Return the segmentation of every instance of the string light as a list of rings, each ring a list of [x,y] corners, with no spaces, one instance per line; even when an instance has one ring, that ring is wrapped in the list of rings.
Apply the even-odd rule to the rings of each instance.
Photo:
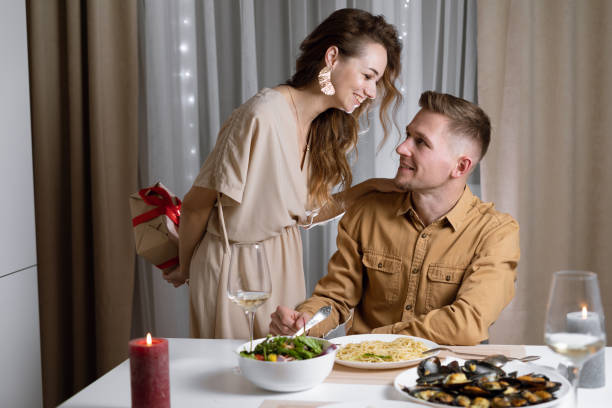
[[[191,22],[191,17],[183,16],[178,21],[183,24],[180,28],[179,41],[179,50],[181,54],[179,58],[180,70],[179,78],[183,79],[179,85],[183,100],[183,114],[186,115],[185,122],[189,130],[187,133],[190,139],[193,135],[193,130],[195,127],[195,120],[194,116],[198,114],[194,109],[197,94],[196,85],[197,77],[195,73],[194,58],[191,51],[192,42],[193,30]],[[197,146],[192,146],[188,149],[189,161],[197,160],[198,152]],[[193,173],[186,173],[185,176],[188,183],[191,183],[195,177]]]

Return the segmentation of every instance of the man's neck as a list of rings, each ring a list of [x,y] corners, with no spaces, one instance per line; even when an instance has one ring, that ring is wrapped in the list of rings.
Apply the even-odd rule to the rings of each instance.
[[[445,215],[456,205],[464,191],[466,184],[457,183],[456,185],[445,186],[445,189],[439,189],[419,192],[413,191],[411,196],[412,204],[414,209],[425,226],[427,226]]]

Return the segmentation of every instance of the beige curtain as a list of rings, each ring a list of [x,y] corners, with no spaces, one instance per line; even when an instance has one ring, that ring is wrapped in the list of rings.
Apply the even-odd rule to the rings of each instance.
[[[136,1],[32,0],[27,2],[37,238],[44,406],[55,406],[127,357],[127,345],[130,335],[134,270],[134,252],[127,196],[137,189],[138,54]]]
[[[519,267],[516,297],[490,331],[492,342],[542,344],[546,303],[552,272],[562,269],[585,269],[597,272],[606,316],[612,318],[612,230],[612,159],[612,53],[612,2],[605,0],[547,0],[487,1],[479,0],[478,7],[478,95],[480,105],[490,114],[494,129],[491,147],[482,165],[483,197],[517,218],[520,224],[522,257]],[[612,325],[608,324],[607,338],[612,339]]]

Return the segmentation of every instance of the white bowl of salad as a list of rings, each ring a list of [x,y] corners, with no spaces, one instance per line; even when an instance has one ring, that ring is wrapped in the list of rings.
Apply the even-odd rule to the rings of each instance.
[[[253,340],[253,350],[250,342],[245,343],[236,350],[242,374],[252,383],[267,390],[286,392],[298,391],[311,388],[321,383],[331,372],[334,363],[337,346],[326,340],[312,337],[300,336],[293,338],[280,336],[276,337],[269,336],[261,339]]]

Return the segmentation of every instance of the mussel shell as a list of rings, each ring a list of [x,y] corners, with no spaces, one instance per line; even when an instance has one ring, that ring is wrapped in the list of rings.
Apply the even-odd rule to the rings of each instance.
[[[465,373],[471,378],[480,378],[485,377],[491,380],[495,380],[502,377],[505,377],[506,375],[505,371],[500,368],[493,365],[484,361],[476,360],[467,360],[464,364],[462,368]]]
[[[511,407],[511,403],[510,400],[504,397],[498,397],[500,396],[492,398],[491,403],[492,407],[497,408],[502,408]]]
[[[460,391],[463,394],[473,397],[481,397],[488,398],[494,395],[494,394],[474,384],[463,386]]]
[[[478,383],[479,387],[489,392],[490,393],[495,395],[503,393],[507,388],[508,387],[502,384],[498,381],[482,381]]]
[[[431,401],[438,402],[446,404],[451,404],[453,403],[455,399],[454,395],[451,394],[445,391],[440,391],[435,394],[432,399],[428,400]]]
[[[511,396],[513,397],[509,397],[510,402],[513,407],[520,407],[525,406],[529,404],[527,400],[524,398],[516,396]]]
[[[458,373],[462,372],[461,366],[459,365],[458,361],[454,360],[449,363],[446,366],[450,373]]]
[[[545,390],[538,390],[533,393],[539,397],[541,402],[549,401],[553,399],[554,399],[553,394]]]
[[[443,387],[447,388],[452,390],[461,388],[464,386],[472,383],[472,381],[468,379],[465,373],[452,373],[447,375],[444,379],[443,383]]]
[[[543,385],[547,384],[545,383],[550,381],[548,377],[544,375],[540,374],[530,374],[524,375],[517,377],[517,380],[524,384],[528,386],[533,386]]]
[[[520,389],[519,386],[509,385],[508,385],[503,392],[504,395],[508,396],[512,396],[516,395],[520,393]]]
[[[433,386],[442,385],[447,375],[443,373],[433,373],[424,376],[420,376],[416,381],[418,385],[425,386]]]
[[[458,395],[455,399],[454,404],[455,402],[455,405],[463,407],[470,407],[471,405],[471,400],[468,396],[464,395]]]
[[[418,376],[421,377],[427,376],[433,374],[437,374],[443,372],[442,365],[438,357],[433,356],[421,361],[418,366],[417,371]]]
[[[426,401],[430,401],[437,393],[445,391],[443,389],[438,387],[417,386],[415,387],[404,387],[403,390],[408,393],[415,398],[420,399]]]
[[[507,376],[506,376],[498,379],[499,382],[502,383],[506,384],[508,386],[520,387],[522,383],[515,377]]]
[[[522,398],[526,399],[530,404],[533,404],[541,402],[541,398],[532,392],[528,390],[522,390],[520,394]]]
[[[477,382],[489,382],[498,381],[500,377],[497,373],[493,372],[486,373],[482,372],[484,373],[474,374],[469,376],[470,379]]]
[[[559,382],[547,381],[545,390],[549,392],[550,393],[552,393],[560,389],[560,388],[562,384]]]
[[[481,397],[476,397],[476,398],[472,400],[472,405],[471,403],[470,408],[489,408],[491,404],[489,400]]]

